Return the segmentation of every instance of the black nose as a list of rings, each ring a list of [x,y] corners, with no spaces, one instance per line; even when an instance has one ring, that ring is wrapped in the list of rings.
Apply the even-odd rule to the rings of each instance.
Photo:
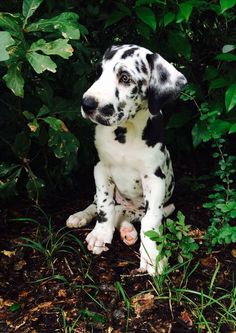
[[[84,97],[82,100],[82,107],[85,113],[88,114],[92,114],[95,109],[97,108],[98,104],[98,102],[92,97]]]

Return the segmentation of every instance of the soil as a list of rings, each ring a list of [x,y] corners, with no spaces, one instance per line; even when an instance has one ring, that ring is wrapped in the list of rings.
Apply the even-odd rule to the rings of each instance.
[[[116,233],[110,250],[101,256],[93,256],[86,251],[84,239],[92,227],[74,230],[65,235],[68,230],[64,228],[66,219],[70,214],[83,208],[89,203],[90,191],[81,198],[76,199],[72,195],[49,198],[40,204],[40,210],[27,200],[22,199],[7,205],[3,210],[3,221],[0,225],[0,333],[17,332],[21,333],[88,332],[105,332],[109,333],[130,332],[156,332],[161,333],[208,332],[207,327],[199,328],[194,310],[189,300],[170,301],[171,296],[167,286],[183,287],[184,270],[180,268],[169,274],[169,280],[163,284],[163,294],[158,293],[154,280],[148,275],[134,275],[130,273],[139,266],[139,242],[130,247],[124,244]],[[186,281],[184,288],[196,291],[207,290],[217,265],[221,265],[214,284],[225,289],[232,289],[232,277],[236,267],[235,252],[232,246],[222,246],[215,249],[211,254],[207,254],[206,249],[202,246],[189,266],[189,273],[194,267],[196,268]],[[177,208],[185,214],[187,223],[192,225],[192,233],[198,243],[202,243],[202,237],[208,225],[209,212],[201,207],[208,194],[206,189],[194,191],[179,183],[173,199]],[[56,251],[50,258],[47,252],[43,253],[35,249],[21,245],[28,242],[24,237],[38,242],[45,247],[50,241],[50,218],[53,226],[54,246],[60,235],[64,235],[58,243]],[[211,306],[204,315],[217,328],[217,314]],[[234,328],[226,323],[221,329],[222,333],[232,332]],[[174,256],[169,265],[176,264]],[[25,217],[36,220],[39,224],[31,220],[24,220]],[[190,300],[194,301],[194,296],[189,296]],[[52,246],[47,248],[52,252]],[[45,213],[51,217],[46,218]]]

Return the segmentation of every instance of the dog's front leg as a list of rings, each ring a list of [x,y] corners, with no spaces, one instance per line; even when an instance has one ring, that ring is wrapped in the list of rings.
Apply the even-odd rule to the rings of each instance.
[[[94,229],[90,232],[86,238],[88,245],[88,249],[95,254],[99,254],[103,252],[109,250],[106,244],[110,244],[112,240],[115,227],[115,216],[114,201],[113,197],[114,193],[114,184],[111,180],[108,170],[103,164],[102,162],[98,162],[94,169],[94,174],[96,186],[97,208],[97,221]]]
[[[148,231],[153,230],[159,232],[159,227],[162,221],[163,213],[163,207],[165,195],[165,177],[161,172],[159,177],[154,174],[147,174],[142,177],[143,192],[145,200],[146,208],[146,212],[141,222],[141,236],[140,257],[141,255],[140,264],[140,271],[143,272],[147,271],[151,275],[162,272],[165,260],[164,259],[158,262],[157,261],[157,257],[159,253],[157,249],[156,242],[152,241],[149,237],[144,234]]]

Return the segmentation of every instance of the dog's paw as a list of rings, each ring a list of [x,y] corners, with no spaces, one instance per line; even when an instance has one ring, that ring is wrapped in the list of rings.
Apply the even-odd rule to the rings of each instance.
[[[120,226],[119,230],[121,238],[126,245],[132,245],[136,242],[138,238],[138,234],[135,228],[131,223],[127,221],[123,221]]]
[[[105,245],[107,244],[111,244],[113,236],[114,230],[114,228],[111,228],[102,224],[97,223],[93,230],[88,234],[86,238],[86,242],[88,243],[87,247],[89,251],[90,251],[94,254],[100,254],[105,251],[107,251],[110,249]]]
[[[143,238],[142,236],[142,241],[140,249],[140,265],[139,272],[142,273],[147,272],[151,275],[153,276],[158,274],[162,274],[164,267],[165,266],[167,262],[166,258],[162,258],[161,260],[157,260],[158,258],[159,252],[157,249],[156,244],[155,242],[150,240],[151,239]]]
[[[90,218],[89,220],[88,214],[87,214],[83,212],[80,212],[70,215],[66,222],[67,227],[72,228],[80,228],[85,226],[90,223]]]

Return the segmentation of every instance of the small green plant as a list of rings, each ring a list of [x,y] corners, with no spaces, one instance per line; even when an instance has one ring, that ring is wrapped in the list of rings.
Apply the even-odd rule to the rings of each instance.
[[[182,212],[178,211],[177,216],[177,221],[168,218],[164,223],[164,224],[159,227],[159,231],[151,230],[145,233],[149,238],[157,243],[157,247],[160,252],[159,257],[158,255],[157,261],[164,257],[168,258],[172,256],[173,254],[178,255],[178,262],[181,263],[185,260],[192,259],[194,251],[196,251],[199,247],[192,237],[189,236],[190,227],[185,224],[185,217]]]
[[[126,328],[125,332],[129,331],[128,330],[129,320],[130,315],[131,303],[124,289],[119,281],[118,281],[116,282],[115,283],[115,287],[117,291],[118,295],[120,295],[123,300],[127,311]]]

